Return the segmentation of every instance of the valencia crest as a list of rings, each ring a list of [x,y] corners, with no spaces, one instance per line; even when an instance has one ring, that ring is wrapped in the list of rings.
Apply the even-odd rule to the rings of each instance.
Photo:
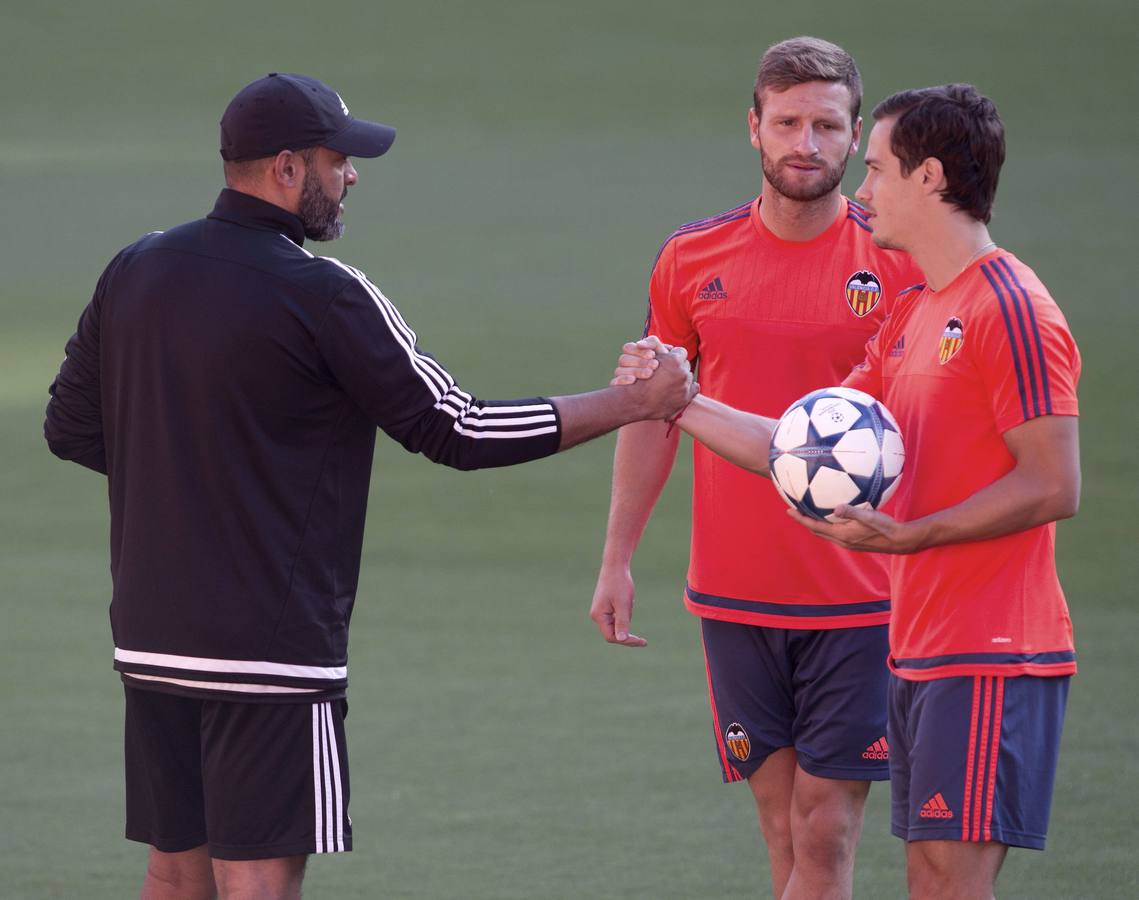
[[[956,317],[950,317],[946,325],[939,342],[939,361],[942,366],[950,361],[961,349],[964,339],[964,330],[962,321]]]
[[[860,318],[865,317],[877,306],[882,294],[882,285],[880,279],[870,271],[862,270],[851,276],[848,280],[845,287],[845,293],[848,304],[855,315]]]
[[[740,761],[746,761],[750,754],[750,740],[744,728],[738,723],[732,723],[725,732],[725,739],[728,747],[734,756]]]

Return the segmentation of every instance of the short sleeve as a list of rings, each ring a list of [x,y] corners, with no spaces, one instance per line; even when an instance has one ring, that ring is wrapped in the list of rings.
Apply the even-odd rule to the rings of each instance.
[[[855,365],[843,382],[843,386],[863,391],[879,399],[883,398],[883,388],[881,358],[881,347],[890,324],[890,314],[886,316],[879,331],[868,339],[865,346],[865,356],[863,361]]]
[[[677,239],[671,237],[661,249],[654,265],[649,284],[649,306],[644,335],[655,335],[667,344],[684,347],[690,359],[696,359],[699,348],[698,335],[691,319],[687,299],[679,295],[677,289],[676,268]]]
[[[998,258],[984,270],[997,292],[997,302],[978,326],[979,351],[975,358],[992,402],[994,420],[1001,433],[1042,415],[1078,415],[1077,388],[1081,365],[1079,351],[1062,313],[1050,296],[1027,272],[1018,272],[1006,260]]]

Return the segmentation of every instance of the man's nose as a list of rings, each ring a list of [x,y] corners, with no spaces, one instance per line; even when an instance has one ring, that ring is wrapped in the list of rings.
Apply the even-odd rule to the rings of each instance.
[[[806,156],[813,156],[817,151],[814,129],[808,124],[801,129],[795,143],[795,149],[797,153]]]

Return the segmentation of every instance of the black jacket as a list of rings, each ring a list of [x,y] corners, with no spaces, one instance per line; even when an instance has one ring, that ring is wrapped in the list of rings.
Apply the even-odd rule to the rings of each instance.
[[[277,206],[225,189],[207,218],[145,236],[118,254],[106,269],[67,347],[67,357],[52,387],[44,431],[53,453],[108,475],[111,518],[112,621],[116,667],[132,685],[189,694],[268,700],[330,698],[344,692],[349,618],[355,598],[376,426],[410,450],[463,470],[518,463],[556,452],[561,432],[554,406],[544,399],[481,402],[462,391],[441,365],[416,347],[416,336],[390,302],[359,270],[304,250],[301,220]]]

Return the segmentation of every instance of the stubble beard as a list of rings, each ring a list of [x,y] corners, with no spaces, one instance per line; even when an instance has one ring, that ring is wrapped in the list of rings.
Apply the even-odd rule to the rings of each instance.
[[[904,251],[907,249],[896,242],[892,241],[887,238],[881,237],[877,233],[872,233],[871,237],[874,244],[881,249]]]
[[[340,203],[347,192],[339,199],[330,198],[324,191],[314,167],[308,167],[305,173],[297,214],[301,220],[306,238],[316,241],[332,241],[344,235],[345,226],[340,216]]]
[[[783,174],[785,163],[799,158],[789,156],[773,162],[766,154],[761,154],[762,169],[767,182],[780,194],[789,199],[800,202],[812,202],[827,196],[839,186],[843,177],[847,163],[846,156],[836,165],[829,165],[823,160],[817,159],[809,160],[813,164],[822,164],[822,177],[820,181],[801,187],[796,185]]]

